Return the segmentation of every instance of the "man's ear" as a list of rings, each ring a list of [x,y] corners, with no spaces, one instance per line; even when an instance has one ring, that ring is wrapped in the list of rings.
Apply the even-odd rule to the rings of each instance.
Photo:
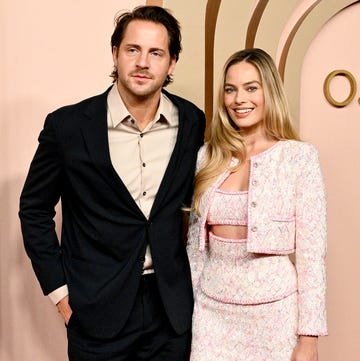
[[[176,56],[174,55],[170,60],[169,68],[168,73],[168,75],[173,75],[174,70],[176,65]]]
[[[117,60],[119,48],[117,46],[113,46],[112,49],[112,53],[114,65],[116,68],[117,64]]]

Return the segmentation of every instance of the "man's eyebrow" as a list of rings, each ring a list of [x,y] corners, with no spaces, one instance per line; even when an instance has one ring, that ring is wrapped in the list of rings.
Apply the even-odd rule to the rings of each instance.
[[[131,47],[139,49],[141,49],[141,46],[139,44],[131,43],[126,43],[128,44],[123,44],[127,47]],[[150,48],[149,51],[151,52],[155,51],[166,52],[166,50],[162,48],[154,47],[152,48]]]

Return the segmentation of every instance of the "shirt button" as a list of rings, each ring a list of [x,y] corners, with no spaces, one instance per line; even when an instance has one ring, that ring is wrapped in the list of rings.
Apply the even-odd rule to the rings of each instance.
[[[257,205],[257,203],[255,202],[251,202],[251,207],[255,208]]]
[[[134,119],[131,119],[131,123],[134,124],[135,124],[135,123]]]
[[[256,226],[252,226],[251,230],[252,232],[256,232],[257,231],[257,227]]]
[[[141,164],[143,165],[141,166],[146,167],[146,164],[144,163]]]
[[[144,134],[142,133],[140,133],[140,137],[142,138]]]
[[[145,195],[147,194],[145,190],[143,193],[143,196],[147,196]]]

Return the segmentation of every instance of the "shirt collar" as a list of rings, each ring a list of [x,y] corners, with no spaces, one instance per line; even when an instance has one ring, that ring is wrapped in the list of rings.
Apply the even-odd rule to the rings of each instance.
[[[108,111],[110,115],[108,118],[108,128],[115,128],[121,123],[129,117],[133,118],[131,114],[130,114],[122,100],[117,87],[115,83],[109,93],[107,99]],[[159,121],[161,119],[165,120],[171,127],[177,124],[177,119],[174,118],[172,110],[174,105],[166,95],[161,91],[159,106],[154,118],[154,123]]]

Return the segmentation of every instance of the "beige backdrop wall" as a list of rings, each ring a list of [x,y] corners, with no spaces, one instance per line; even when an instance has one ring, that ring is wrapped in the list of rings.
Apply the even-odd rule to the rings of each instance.
[[[329,288],[328,297],[330,336],[320,341],[320,361],[359,361],[355,343],[359,338],[358,324],[360,320],[358,305],[360,290],[354,278],[359,272],[357,256],[360,250],[357,236],[359,232],[358,209],[360,198],[356,180],[360,173],[358,135],[360,73],[358,69],[360,49],[355,44],[360,22],[359,2],[340,0],[260,0],[224,1],[190,0],[155,0],[146,2],[168,7],[180,21],[183,29],[183,51],[175,72],[175,82],[168,89],[192,100],[203,109],[209,92],[216,91],[222,64],[230,53],[244,47],[255,10],[264,7],[253,40],[255,46],[262,47],[280,61],[285,53],[284,81],[294,115],[304,138],[313,142],[319,149],[329,196],[329,253],[328,260]],[[8,0],[1,0],[0,5],[0,42],[2,46],[0,57],[0,170],[0,361],[66,361],[66,335],[62,321],[47,298],[43,297],[23,249],[18,218],[18,199],[30,161],[37,145],[36,139],[47,113],[59,106],[102,92],[110,83],[108,75],[111,71],[110,35],[113,29],[113,17],[117,11],[132,8],[147,1],[112,0],[97,2],[64,0],[60,2]],[[327,103],[322,92],[324,77],[332,70],[342,66],[353,73],[357,86],[355,100],[345,108],[335,108]],[[213,68],[214,81],[210,87],[208,81],[209,58],[205,58],[205,19],[210,5],[218,5],[213,46],[214,53]],[[338,76],[331,84],[331,92],[338,99],[346,98],[350,84]]]
[[[145,1],[127,0],[108,0],[104,1],[70,0],[55,1],[37,0],[28,1],[16,0],[1,0],[0,5],[0,42],[1,46],[0,63],[0,120],[1,124],[0,139],[0,241],[0,308],[0,361],[66,361],[66,335],[63,323],[50,301],[44,297],[34,276],[29,261],[24,253],[17,214],[19,195],[31,160],[37,144],[37,137],[47,113],[62,105],[76,102],[84,98],[104,91],[111,83],[109,76],[112,70],[112,60],[110,42],[114,16],[121,9],[131,9],[136,5],[145,3]]]
[[[354,34],[359,34],[360,2],[335,14],[315,37],[307,51],[302,68],[300,106],[300,128],[302,136],[317,145],[320,151],[328,195],[329,246],[328,251],[328,315],[330,336],[323,340],[321,349],[324,360],[355,361],[360,360],[360,356],[355,347],[359,341],[360,333],[359,329],[360,311],[359,307],[360,293],[360,285],[358,278],[360,271],[359,259],[360,247],[359,243],[360,225],[359,219],[360,211],[360,191],[358,179],[360,171],[360,106],[359,102],[360,90],[360,43],[354,40]],[[337,108],[326,100],[323,93],[323,88],[326,77],[334,70],[344,70],[350,72],[355,79],[354,98],[346,106]],[[343,76],[336,76],[329,84],[330,95],[337,101],[341,102],[351,95],[350,80]]]

